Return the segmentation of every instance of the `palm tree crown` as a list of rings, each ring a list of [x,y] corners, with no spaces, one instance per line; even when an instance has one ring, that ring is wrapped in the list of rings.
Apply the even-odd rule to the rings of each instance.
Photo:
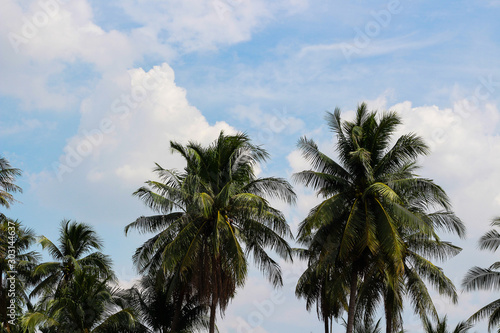
[[[20,222],[8,218],[0,214],[0,332],[2,328],[8,332],[12,332],[13,326],[8,323],[13,318],[7,317],[7,307],[13,298],[15,301],[16,313],[19,314],[24,305],[30,306],[28,294],[28,289],[34,282],[31,276],[32,271],[40,258],[40,254],[35,251],[30,251],[30,248],[34,243],[36,239],[33,230],[22,226]],[[14,281],[15,295],[15,299],[10,296],[11,281]]]
[[[111,259],[99,251],[103,245],[102,241],[92,227],[84,223],[80,223],[68,220],[62,220],[59,239],[59,245],[57,245],[44,236],[39,237],[39,242],[43,248],[48,250],[49,253],[56,261],[42,263],[35,268],[34,275],[41,280],[32,292],[33,297],[44,292],[52,293],[62,285],[72,280],[76,272],[83,270],[94,272],[103,278],[109,277],[113,279],[114,275],[111,269]]]
[[[7,209],[15,201],[11,193],[22,192],[22,189],[18,186],[14,184],[15,179],[21,175],[21,169],[12,168],[6,158],[0,157],[0,206],[5,206]]]
[[[462,285],[466,291],[499,289],[500,283],[500,261],[497,261],[488,268],[474,267],[470,269],[464,278]],[[474,322],[478,321],[489,316],[489,324],[488,329],[491,330],[500,326],[500,299],[497,299],[479,310],[469,318],[469,321]],[[479,248],[482,250],[496,251],[500,245],[500,232],[496,229],[491,229],[482,236],[479,241]],[[491,226],[500,228],[500,216],[492,220]]]
[[[73,276],[72,280],[62,286],[55,294],[43,296],[39,301],[35,310],[27,313],[22,319],[22,324],[27,332],[35,332],[37,328],[49,333],[62,332],[87,333],[101,333],[132,332],[136,325],[136,314],[134,310],[120,294],[120,290],[114,286],[110,276],[104,278],[94,271],[88,271],[78,270]]]
[[[158,233],[137,250],[134,259],[141,271],[152,271],[161,267],[166,271],[177,272],[184,281],[190,280],[194,285],[200,298],[210,306],[210,332],[214,331],[215,309],[224,310],[238,287],[244,284],[247,272],[247,255],[251,253],[257,265],[267,275],[274,285],[282,285],[281,271],[278,264],[266,253],[265,248],[270,248],[284,258],[291,259],[292,251],[284,237],[291,237],[291,232],[283,214],[271,206],[266,198],[277,198],[293,204],[296,195],[287,181],[275,177],[257,178],[253,168],[269,156],[265,150],[250,143],[250,139],[245,134],[225,135],[221,132],[217,140],[207,147],[192,142],[185,146],[171,141],[171,149],[187,160],[184,172],[164,169],[157,165],[156,172],[163,178],[161,182],[150,181],[135,193],[149,206],[163,215],[140,218],[126,227],[126,232],[131,228]]]
[[[473,326],[469,323],[465,322],[461,322],[457,324],[453,331],[449,332],[446,315],[444,318],[437,320],[436,326],[433,326],[430,320],[427,318],[424,319],[424,332],[427,333],[467,333]]]

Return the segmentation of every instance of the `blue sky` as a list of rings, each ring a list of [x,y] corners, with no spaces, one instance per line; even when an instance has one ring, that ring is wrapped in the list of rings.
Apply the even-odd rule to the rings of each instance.
[[[19,219],[39,233],[55,239],[60,220],[68,218],[93,224],[105,240],[106,252],[112,256],[122,284],[131,285],[136,275],[131,264],[131,255],[146,237],[133,233],[125,238],[122,228],[139,216],[151,213],[131,193],[152,177],[154,162],[170,168],[182,168],[181,160],[169,154],[169,140],[211,142],[220,131],[244,131],[271,153],[271,160],[261,167],[261,174],[286,177],[308,167],[294,149],[301,134],[315,139],[324,150],[334,155],[333,140],[323,120],[325,111],[340,107],[347,119],[360,102],[366,101],[372,109],[398,111],[405,120],[400,133],[414,131],[423,136],[431,146],[434,154],[422,161],[421,175],[435,179],[450,194],[456,211],[468,227],[468,238],[462,241],[443,234],[464,248],[462,254],[442,265],[458,287],[469,266],[488,266],[496,257],[476,251],[477,238],[487,230],[491,218],[500,214],[500,108],[500,2],[495,0],[451,1],[337,1],[279,0],[271,2],[260,0],[136,0],[116,1],[78,0],[2,0],[0,19],[0,153],[25,172],[19,182],[25,191],[6,215]],[[314,313],[307,314],[304,303],[294,298],[292,288],[303,266],[286,264],[282,265],[288,280],[278,296],[255,269],[244,289],[240,291],[218,326],[224,332],[318,332],[323,328]],[[492,298],[489,293],[461,294],[458,307],[437,298],[438,310],[453,323],[466,318]],[[313,193],[297,185],[299,200],[294,208],[276,204],[285,211],[293,229],[317,200]],[[405,323],[409,332],[418,332],[418,320],[407,310]],[[474,328],[479,332],[486,330],[483,322]]]

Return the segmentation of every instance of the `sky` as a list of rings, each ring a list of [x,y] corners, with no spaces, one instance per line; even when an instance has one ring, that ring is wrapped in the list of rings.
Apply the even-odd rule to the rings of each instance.
[[[4,213],[56,241],[61,220],[70,219],[91,224],[106,242],[104,252],[112,256],[121,285],[130,287],[137,277],[130,256],[149,235],[124,234],[123,227],[142,215],[153,213],[131,194],[153,175],[154,162],[168,168],[183,168],[182,160],[169,152],[169,141],[211,143],[223,129],[226,133],[245,132],[272,155],[267,163],[259,166],[259,175],[290,178],[293,173],[310,168],[295,147],[298,139],[304,135],[315,140],[323,151],[335,157],[334,138],[324,120],[325,112],[340,107],[343,119],[351,119],[358,104],[365,101],[371,110],[395,110],[404,120],[397,134],[414,132],[425,138],[433,153],[421,161],[420,176],[433,179],[449,193],[455,212],[467,226],[467,239],[445,234],[441,235],[464,249],[459,255],[441,265],[460,291],[458,306],[436,296],[436,308],[453,326],[495,298],[496,292],[463,293],[459,285],[468,269],[475,265],[486,268],[499,256],[477,250],[477,240],[488,229],[492,218],[500,215],[500,19],[500,0],[437,1],[395,0],[384,1],[262,0],[1,0],[0,23],[0,154],[24,172],[17,182],[24,190],[13,207]],[[285,285],[276,291],[255,267],[218,324],[220,332],[291,332],[321,332],[323,327],[314,312],[307,313],[304,301],[295,299],[294,286],[306,263],[282,263]],[[275,202],[285,213],[293,231],[319,199],[309,190],[295,183],[298,201],[294,207]],[[419,320],[406,303],[405,328],[411,333],[419,332]],[[486,332],[486,323],[480,322],[473,331]]]

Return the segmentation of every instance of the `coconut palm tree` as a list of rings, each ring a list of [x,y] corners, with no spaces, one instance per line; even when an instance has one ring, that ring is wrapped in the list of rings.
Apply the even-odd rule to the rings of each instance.
[[[497,261],[488,268],[473,267],[468,272],[464,278],[462,285],[466,291],[483,290],[488,290],[497,289],[500,284],[500,261]],[[500,326],[500,299],[497,299],[479,310],[469,318],[469,322],[476,322],[484,318],[489,317],[489,331]],[[482,236],[479,241],[479,248],[482,250],[496,251],[500,245],[500,232],[496,229],[491,229]],[[492,220],[491,225],[496,228],[500,227],[500,216]]]
[[[431,322],[428,318],[424,318],[424,332],[427,333],[467,333],[473,326],[469,323],[465,322],[461,322],[457,324],[454,330],[450,332],[448,328],[447,320],[447,316],[443,317],[445,318],[439,319],[438,317],[437,321],[436,326],[433,326]]]
[[[455,287],[449,278],[447,278],[442,269],[434,264],[433,261],[443,261],[458,254],[462,249],[448,242],[442,241],[435,235],[430,236],[424,233],[408,229],[401,225],[398,229],[404,244],[404,253],[403,257],[404,269],[401,275],[396,276],[386,264],[386,258],[380,257],[372,263],[373,268],[363,283],[359,292],[359,307],[366,316],[373,315],[378,303],[383,303],[386,320],[386,332],[391,333],[402,327],[402,321],[403,299],[409,299],[414,311],[424,321],[430,313],[436,319],[438,315],[425,283],[427,282],[436,288],[439,293],[448,297],[454,302],[458,300]],[[440,211],[429,213],[425,212],[426,205],[418,202],[419,194],[411,195],[408,191],[405,196],[408,201],[407,205],[412,213],[417,214],[436,230],[442,229],[449,232],[455,233],[461,238],[465,237],[465,226],[453,212],[444,212]]]
[[[459,253],[462,249],[448,242],[430,238],[420,233],[407,234],[401,232],[405,246],[405,251],[403,259],[404,265],[404,271],[398,276],[392,274],[390,267],[386,267],[383,258],[373,262],[373,267],[360,287],[358,303],[359,312],[364,313],[365,317],[371,317],[375,312],[379,303],[383,303],[386,320],[386,332],[395,332],[402,327],[403,299],[409,299],[414,311],[422,320],[426,320],[428,314],[438,319],[436,309],[425,282],[427,282],[436,287],[439,294],[449,297],[455,304],[458,300],[455,288],[451,280],[444,274],[443,270],[432,262],[432,258],[442,261]]]
[[[360,321],[356,322],[355,326],[354,327],[354,332],[357,333],[381,333],[382,329],[381,330],[380,323],[381,319],[380,319],[375,323],[372,321],[366,321],[362,322]]]
[[[33,274],[40,281],[31,293],[31,296],[37,296],[43,293],[53,294],[58,289],[73,279],[76,273],[83,270],[95,272],[99,276],[104,279],[108,277],[114,279],[114,274],[111,268],[111,259],[100,252],[104,243],[90,225],[85,224],[68,220],[62,220],[59,239],[59,244],[57,245],[44,236],[39,237],[39,242],[49,253],[56,261],[42,263],[35,267]]]
[[[29,250],[36,239],[33,230],[22,226],[21,222],[7,218],[0,213],[0,323],[1,329],[7,332],[16,332],[12,329],[17,325],[17,319],[20,315],[24,306],[30,306],[28,295],[27,296],[28,289],[34,282],[31,277],[31,273],[33,269],[40,257],[38,252]],[[9,316],[7,311],[11,304],[11,300],[15,300],[14,307],[14,316]],[[13,321],[16,324],[12,325]]]
[[[134,329],[136,321],[135,312],[119,294],[119,289],[111,286],[113,282],[110,276],[104,278],[95,271],[76,270],[70,281],[66,283],[52,294],[45,294],[39,301],[35,310],[26,314],[22,319],[22,326],[30,333],[34,332],[38,329],[48,332],[102,333],[120,332]]]
[[[161,182],[148,181],[146,186],[135,192],[147,205],[162,215],[139,218],[125,229],[135,228],[141,231],[159,233],[139,248],[133,258],[142,272],[161,268],[165,271],[178,273],[182,281],[191,281],[201,302],[210,307],[210,319],[209,332],[213,333],[215,329],[215,317],[217,308],[223,313],[238,287],[242,287],[246,279],[248,254],[251,254],[257,265],[268,277],[275,286],[283,284],[279,264],[266,253],[266,248],[270,248],[283,258],[291,260],[292,251],[285,238],[292,236],[283,214],[269,204],[267,198],[277,198],[293,204],[296,195],[286,180],[272,177],[256,178],[253,167],[269,158],[267,152],[261,148],[252,144],[246,134],[225,135],[222,131],[217,140],[207,147],[191,142],[186,146],[171,141],[171,149],[187,160],[184,172],[164,169],[157,165],[156,171],[161,178]]]
[[[12,168],[7,159],[0,157],[0,206],[5,206],[3,207],[9,208],[11,203],[15,202],[12,193],[18,192],[22,192],[22,189],[18,186],[14,184],[15,178],[21,176],[21,170],[16,168]]]
[[[199,330],[206,330],[208,326],[207,315],[207,307],[199,303],[195,294],[191,291],[187,292],[183,291],[183,298],[179,313],[177,313],[177,306],[176,302],[179,298],[181,291],[179,287],[185,287],[185,285],[175,285],[170,289],[172,284],[176,284],[176,280],[175,276],[165,276],[161,270],[155,275],[146,275],[142,277],[138,284],[129,289],[123,291],[121,295],[137,312],[141,320],[141,325],[136,330],[141,332],[150,333],[158,332],[162,333],[175,332],[191,332]],[[176,329],[172,329],[175,320]]]
[[[359,320],[355,321],[354,328],[353,327],[354,333],[381,333],[382,330],[380,326],[381,319],[379,319],[376,323],[370,318],[365,318],[365,320]],[[344,320],[343,326],[347,326],[347,324]]]
[[[338,320],[342,315],[347,306],[348,282],[342,275],[338,268],[333,265],[329,265],[325,267],[320,267],[321,263],[320,258],[314,258],[309,254],[307,250],[301,250],[301,257],[309,257],[309,264],[305,271],[300,277],[297,283],[296,290],[296,297],[306,299],[306,308],[309,312],[315,304],[318,318],[324,322],[324,329],[325,333],[329,333],[334,319]]]
[[[369,112],[365,104],[361,104],[357,110],[356,117],[353,122],[341,120],[339,108],[333,113],[327,113],[327,121],[330,128],[337,136],[336,148],[338,155],[338,162],[321,152],[315,142],[305,137],[299,140],[298,146],[305,158],[311,163],[312,169],[294,174],[295,180],[316,190],[325,200],[311,210],[309,214],[299,227],[299,241],[309,249],[319,251],[319,256],[324,264],[319,266],[335,265],[343,276],[348,276],[349,285],[347,333],[352,333],[359,283],[363,281],[370,263],[378,257],[384,257],[392,275],[396,278],[403,272],[405,248],[403,239],[398,230],[400,226],[432,236],[435,230],[428,220],[410,210],[405,197],[408,193],[420,195],[418,202],[426,207],[435,206],[449,212],[451,208],[447,194],[430,179],[418,177],[413,172],[417,158],[428,153],[429,149],[420,137],[411,133],[400,136],[391,147],[396,128],[402,123],[400,117],[395,112],[385,112],[379,117],[376,112]],[[328,227],[329,232],[323,232]],[[330,235],[327,239],[324,234]]]

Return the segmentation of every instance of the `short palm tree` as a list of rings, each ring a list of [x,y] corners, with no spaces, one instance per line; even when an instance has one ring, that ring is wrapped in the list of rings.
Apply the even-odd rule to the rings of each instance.
[[[331,327],[334,319],[338,320],[342,315],[347,306],[348,282],[339,269],[333,265],[320,267],[322,264],[320,258],[313,258],[309,251],[305,250],[301,250],[302,257],[309,258],[309,264],[305,271],[298,280],[295,293],[297,297],[305,299],[306,303],[306,308],[309,312],[315,305],[318,318],[324,322],[324,332],[327,333],[331,331]]]
[[[433,326],[431,322],[428,318],[424,318],[424,333],[467,333],[472,327],[471,323],[463,322],[458,323],[453,331],[449,331],[447,322],[447,318],[446,316],[440,320],[438,317],[437,321],[436,326]]]
[[[33,274],[40,281],[32,291],[31,296],[37,296],[43,293],[53,294],[58,289],[65,284],[71,281],[77,272],[84,270],[94,272],[103,278],[114,278],[114,274],[111,269],[111,259],[100,252],[103,245],[102,241],[92,227],[86,224],[67,220],[62,220],[59,239],[59,244],[57,245],[44,236],[39,237],[39,242],[44,250],[45,248],[56,261],[42,263],[35,267]]]
[[[22,192],[22,189],[18,186],[14,184],[15,178],[21,176],[21,170],[16,168],[12,168],[8,160],[3,157],[0,157],[0,206],[5,206],[3,207],[9,208],[11,204],[15,201],[11,193]]]
[[[134,310],[128,306],[127,302],[119,296],[119,289],[111,287],[112,282],[109,276],[104,278],[94,271],[77,270],[70,281],[64,285],[51,295],[44,295],[40,300],[36,309],[26,314],[22,319],[22,324],[26,331],[31,333],[39,329],[49,332],[99,333],[112,333],[135,329],[136,317]]]
[[[300,139],[298,145],[304,157],[311,163],[312,169],[303,171],[294,175],[295,180],[316,190],[325,200],[312,209],[299,228],[299,241],[313,253],[320,251],[311,258],[320,257],[322,264],[317,267],[323,269],[329,265],[335,265],[337,273],[346,278],[349,287],[347,333],[352,333],[354,320],[359,283],[363,281],[371,262],[383,257],[385,261],[387,271],[391,272],[392,279],[398,279],[404,270],[405,247],[403,238],[397,228],[403,228],[430,236],[435,234],[434,225],[420,214],[413,212],[410,208],[408,195],[412,199],[418,193],[418,202],[423,208],[434,206],[449,211],[451,207],[446,193],[430,179],[418,177],[413,172],[417,158],[428,153],[429,149],[419,136],[409,133],[401,136],[391,145],[396,128],[402,123],[400,117],[395,112],[386,112],[379,116],[374,112],[369,112],[365,104],[361,104],[358,108],[354,122],[341,120],[339,108],[333,113],[327,113],[328,124],[337,137],[338,162],[321,152],[315,142],[305,137]]]
[[[500,284],[500,261],[497,261],[488,268],[473,267],[468,272],[464,278],[462,285],[466,291],[483,290],[488,290],[497,289]],[[500,299],[497,299],[479,310],[469,318],[469,322],[476,322],[484,318],[489,317],[489,330],[500,327]],[[479,248],[482,250],[496,251],[500,245],[500,232],[496,229],[491,229],[482,236],[479,241]],[[491,226],[500,228],[500,216],[492,220]]]
[[[357,320],[354,325],[354,333],[379,333],[383,332],[380,326],[381,319],[380,319],[375,323],[372,319],[368,318],[365,318],[365,320]],[[346,322],[344,322],[344,326],[348,326]]]
[[[424,321],[429,313],[437,319],[437,313],[434,303],[426,285],[426,281],[436,287],[439,293],[448,297],[454,302],[458,301],[456,290],[452,282],[444,273],[442,269],[433,263],[432,258],[441,261],[458,254],[462,249],[452,244],[436,239],[430,238],[420,233],[407,234],[400,230],[405,246],[405,252],[403,257],[404,267],[402,274],[396,276],[391,273],[390,267],[385,267],[383,257],[373,263],[373,268],[368,272],[367,277],[360,287],[359,293],[358,308],[368,317],[372,316],[375,312],[379,302],[383,303],[386,320],[386,332],[394,332],[398,329],[402,329],[402,315],[404,299],[409,299],[414,311]]]
[[[281,272],[278,263],[267,254],[266,247],[272,249],[283,258],[291,260],[292,251],[285,238],[292,236],[283,214],[271,206],[266,198],[277,198],[293,204],[296,195],[286,180],[272,177],[256,178],[253,167],[269,158],[267,152],[261,148],[252,144],[246,134],[226,135],[221,132],[217,140],[207,147],[191,142],[186,147],[171,141],[171,149],[187,160],[184,172],[164,169],[158,166],[156,171],[161,178],[161,182],[148,181],[148,187],[141,187],[136,193],[147,205],[162,215],[140,218],[126,227],[126,233],[131,227],[142,231],[159,233],[139,248],[134,257],[136,264],[144,271],[161,268],[169,272],[177,272],[183,281],[191,280],[202,303],[207,304],[210,309],[209,333],[214,333],[216,308],[223,312],[234,295],[237,288],[243,286],[247,273],[247,257],[251,253],[258,267],[266,273],[274,285],[282,285]]]
[[[18,318],[24,306],[30,306],[28,295],[28,288],[32,286],[33,281],[31,275],[33,269],[40,257],[39,253],[29,250],[36,240],[33,230],[22,226],[20,222],[7,218],[0,214],[0,323],[0,327],[7,332],[15,332],[11,329],[17,324],[16,318]],[[15,316],[10,318],[7,314],[7,309],[11,300],[15,300]]]
[[[195,294],[191,292],[182,291],[184,294],[180,308],[180,312],[177,314],[176,302],[181,292],[178,285],[174,286],[170,289],[171,285],[176,283],[175,276],[164,276],[163,272],[159,271],[156,275],[146,275],[142,277],[138,284],[129,289],[122,291],[121,295],[137,312],[141,320],[141,325],[136,330],[147,333],[151,333],[158,332],[162,333],[175,332],[181,332],[206,331],[209,323],[206,319],[207,307],[199,303]],[[174,325],[174,321],[177,321],[175,330],[171,329]]]

